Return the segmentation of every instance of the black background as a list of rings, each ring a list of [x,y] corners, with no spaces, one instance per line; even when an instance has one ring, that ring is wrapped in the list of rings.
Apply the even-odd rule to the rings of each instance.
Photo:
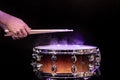
[[[10,54],[12,54],[12,61],[16,61],[16,65],[17,64],[22,66],[18,66],[19,70],[24,65],[30,63],[31,56],[32,50],[33,47],[39,44],[43,45],[49,43],[49,39],[51,39],[55,37],[59,39],[66,38],[74,38],[70,36],[72,35],[73,36],[77,34],[78,35],[82,36],[84,39],[84,44],[93,45],[94,45],[100,48],[101,53],[102,57],[101,65],[100,70],[101,68],[101,76],[95,80],[116,80],[113,78],[116,78],[118,74],[116,72],[118,71],[119,55],[118,57],[119,51],[119,39],[118,41],[119,35],[119,7],[119,0],[42,0],[36,1],[38,0],[24,1],[20,0],[18,1],[14,0],[10,1],[3,1],[1,0],[0,5],[1,10],[2,10],[10,14],[20,18],[24,20],[32,29],[52,29],[57,28],[64,29],[62,28],[69,29],[74,29],[74,33],[65,33],[45,34],[41,34],[31,35],[26,38],[18,40],[15,40],[15,41],[8,37],[3,37],[1,34],[1,42],[2,48],[9,50],[8,54],[7,55],[11,56]],[[7,61],[6,61],[1,64],[5,65]],[[12,48],[15,51],[11,51]],[[18,54],[14,54],[16,53],[16,49]],[[29,66],[24,69],[28,69]],[[10,56],[10,58],[6,57],[11,60]],[[2,61],[4,60],[3,58]]]

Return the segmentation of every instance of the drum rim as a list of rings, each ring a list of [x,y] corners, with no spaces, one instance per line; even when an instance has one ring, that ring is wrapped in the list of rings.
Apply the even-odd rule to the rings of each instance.
[[[57,73],[53,75],[51,74],[53,73],[47,73],[39,71],[35,72],[37,73],[41,73],[42,74],[41,78],[42,77],[48,78],[46,77],[55,78],[81,78],[90,77],[94,75],[95,75],[94,72],[87,71],[83,72],[80,72],[76,74],[76,76],[72,73]],[[37,75],[37,74],[35,75],[39,77],[41,77]]]
[[[33,52],[37,52],[37,53],[44,53],[44,54],[92,54],[92,53],[97,53],[98,51],[96,46],[90,46],[90,45],[74,45],[74,46],[77,46],[80,47],[80,46],[83,46],[83,47],[91,47],[90,49],[85,49],[85,48],[79,49],[79,48],[76,48],[76,49],[63,49],[62,51],[61,49],[45,49],[45,48],[40,48],[40,47],[46,47],[46,45],[45,46],[37,46],[33,48]],[[51,45],[51,46],[56,46],[56,45]],[[47,46],[51,47],[48,44]],[[71,46],[71,45],[68,45],[68,46]],[[63,45],[62,45],[63,46]],[[72,46],[73,46],[73,45]]]

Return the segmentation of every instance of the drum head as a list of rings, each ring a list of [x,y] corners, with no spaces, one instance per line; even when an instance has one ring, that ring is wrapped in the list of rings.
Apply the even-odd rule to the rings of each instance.
[[[46,45],[48,46],[44,45],[46,46],[38,46],[34,48],[39,49],[53,50],[74,50],[87,49],[92,49],[97,48],[95,46],[83,45]]]

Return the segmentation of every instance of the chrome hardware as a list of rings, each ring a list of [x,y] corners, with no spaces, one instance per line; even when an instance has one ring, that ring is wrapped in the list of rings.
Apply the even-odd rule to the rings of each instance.
[[[42,55],[34,54],[32,54],[32,58],[38,61],[42,61],[41,60]]]
[[[51,59],[52,61],[56,61],[57,60],[57,56],[53,55],[52,55]]]
[[[77,58],[74,54],[71,58],[73,63],[75,63],[77,60]]]
[[[72,70],[72,73],[76,73],[77,71],[77,67],[74,65],[73,64],[71,70],[72,68],[71,72]]]
[[[89,66],[89,71],[93,71],[95,68],[96,67],[92,64],[87,65]]]
[[[55,64],[54,64],[51,69],[53,77],[56,73],[57,69],[57,68]]]
[[[41,69],[42,65],[42,64],[36,62],[32,62],[31,64],[33,67],[34,68],[33,71],[37,71]]]
[[[94,55],[89,55],[88,58],[89,58],[89,62],[95,61],[94,60]]]

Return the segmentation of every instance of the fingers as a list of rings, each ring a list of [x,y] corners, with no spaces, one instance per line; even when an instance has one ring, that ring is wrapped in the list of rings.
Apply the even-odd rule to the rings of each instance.
[[[4,36],[11,36],[13,39],[14,40],[22,38],[23,37],[18,36],[18,35],[11,32],[6,33]]]
[[[26,37],[28,34],[24,28],[23,30],[21,30],[19,35],[22,37]]]
[[[24,31],[26,30],[20,30],[20,31],[13,34],[12,33],[12,37],[14,40],[26,37],[27,36],[27,32]]]
[[[11,36],[14,40],[17,39],[23,38],[28,36],[30,34],[31,30],[31,27],[30,29],[27,25],[25,26],[21,29],[17,30],[13,32],[9,31],[4,31],[8,34],[3,35],[6,36]]]
[[[29,34],[31,33],[31,28],[26,25],[25,28],[25,29],[28,35]]]
[[[12,35],[13,40],[20,39],[20,37],[16,35]]]
[[[26,37],[30,34],[31,30],[31,27],[30,29],[27,25],[22,29],[21,30],[19,33],[19,35],[22,39],[22,37]]]

